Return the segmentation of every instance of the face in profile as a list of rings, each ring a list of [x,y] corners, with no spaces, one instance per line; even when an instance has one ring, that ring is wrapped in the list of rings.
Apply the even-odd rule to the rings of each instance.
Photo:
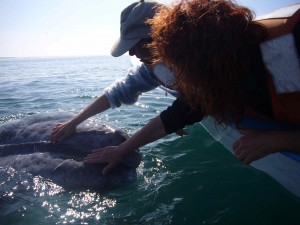
[[[149,66],[152,65],[152,55],[148,46],[152,41],[150,40],[152,39],[141,39],[136,45],[129,50],[129,55],[131,56],[135,56],[140,59],[140,61],[144,63],[144,64]]]

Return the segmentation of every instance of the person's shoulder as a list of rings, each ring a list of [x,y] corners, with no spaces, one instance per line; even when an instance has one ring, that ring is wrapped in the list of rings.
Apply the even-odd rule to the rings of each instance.
[[[144,74],[146,73],[149,74],[154,74],[154,70],[152,66],[144,64],[145,63],[143,63],[139,65],[138,70],[140,72]]]
[[[135,65],[133,66],[128,69],[128,75],[137,76],[154,76],[154,72],[152,68],[152,67],[146,65],[142,63],[143,64]]]

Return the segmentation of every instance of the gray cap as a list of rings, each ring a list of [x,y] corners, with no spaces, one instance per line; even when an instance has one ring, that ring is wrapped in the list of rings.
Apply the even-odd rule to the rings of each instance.
[[[120,38],[117,40],[112,48],[111,53],[112,56],[117,57],[122,55],[128,51],[143,38],[149,38],[150,29],[150,25],[144,23],[149,19],[153,18],[156,12],[156,7],[161,5],[155,1],[147,0],[141,0],[130,5],[122,11],[121,16]]]

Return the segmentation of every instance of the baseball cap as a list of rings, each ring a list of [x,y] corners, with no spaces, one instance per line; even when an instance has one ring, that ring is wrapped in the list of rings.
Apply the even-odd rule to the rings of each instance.
[[[156,12],[156,8],[161,5],[155,1],[147,0],[140,0],[140,1],[133,3],[124,9],[121,14],[120,23],[121,27],[120,28],[120,36],[112,48],[111,53],[112,56],[117,57],[122,55],[128,51],[143,38],[150,38],[150,25],[145,23],[147,20],[153,18]]]

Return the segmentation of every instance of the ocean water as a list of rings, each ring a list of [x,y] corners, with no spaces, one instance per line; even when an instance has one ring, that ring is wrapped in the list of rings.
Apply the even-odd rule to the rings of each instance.
[[[128,186],[104,192],[80,191],[68,191],[41,177],[34,177],[29,174],[12,172],[0,166],[0,224],[26,225],[31,224],[80,224],[127,225],[131,224],[162,225],[172,224],[187,225],[213,224],[218,225],[300,225],[300,200],[287,191],[266,174],[240,162],[208,134],[199,123],[186,128],[188,135],[183,138],[173,135],[140,148],[143,155],[142,162],[138,169],[138,179]],[[126,71],[130,66],[130,56],[115,58],[108,56],[96,57],[24,58],[0,58],[0,123],[21,118],[38,113],[65,111],[78,112],[100,95],[107,86],[126,75]],[[172,103],[173,98],[158,88],[142,95],[136,104],[104,112],[97,117],[121,128],[131,135]]]

